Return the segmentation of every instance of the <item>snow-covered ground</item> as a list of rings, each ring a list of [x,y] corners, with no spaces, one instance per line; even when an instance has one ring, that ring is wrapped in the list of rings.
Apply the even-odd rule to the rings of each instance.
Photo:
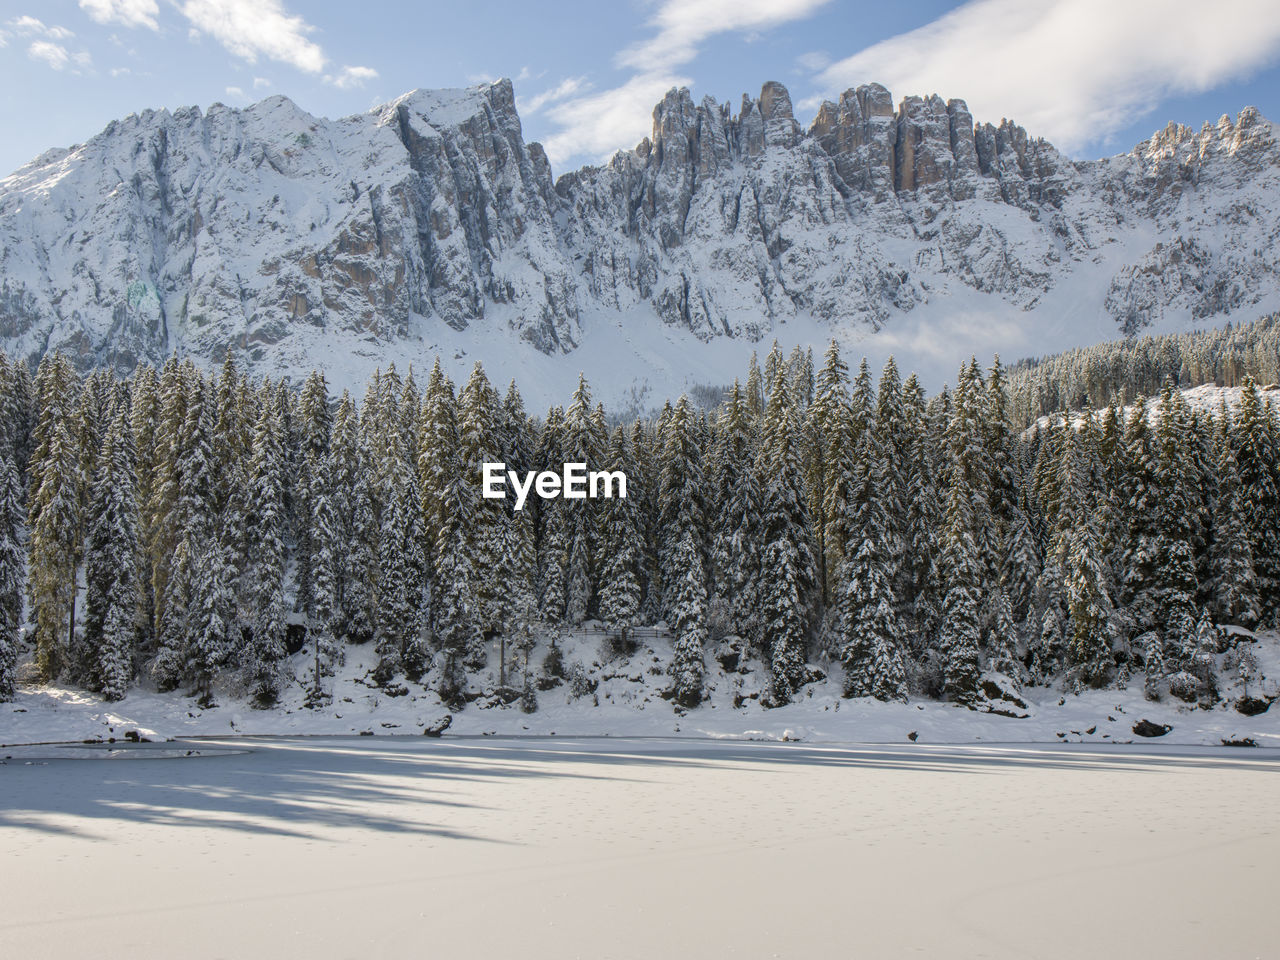
[[[1232,413],[1239,407],[1244,391],[1243,386],[1229,387],[1206,384],[1180,390],[1190,411],[1213,415],[1218,414],[1224,405]],[[1160,393],[1146,398],[1146,413],[1148,423],[1153,427],[1158,424],[1160,413]],[[1266,384],[1259,387],[1262,404],[1280,405],[1280,385]],[[1052,420],[1061,422],[1063,414],[1040,416],[1028,430],[1028,434],[1033,429],[1044,430]],[[1070,414],[1071,424],[1079,429],[1087,417],[1084,412],[1074,412]],[[1128,422],[1134,408],[1132,404],[1119,408],[1123,422]],[[1093,412],[1100,420],[1106,412],[1106,407],[1097,409]]]
[[[1275,816],[1277,751],[1162,746],[829,745],[665,739],[557,738],[232,738],[129,748],[128,758],[181,745],[204,754],[184,759],[61,758],[60,747],[13,748],[0,771],[0,947],[5,957],[410,957],[635,958],[732,957],[1261,957],[1275,954],[1271,870],[1280,852]]]
[[[842,699],[839,664],[824,665],[829,676],[807,686],[792,704],[769,709],[760,704],[767,680],[762,665],[747,657],[738,669],[725,670],[712,649],[706,658],[708,699],[694,711],[678,711],[661,695],[669,686],[670,641],[661,635],[648,636],[629,657],[617,654],[606,635],[588,629],[557,638],[563,678],[550,678],[544,665],[550,642],[543,639],[530,657],[530,674],[542,683],[536,712],[528,713],[498,695],[498,649],[495,641],[486,667],[471,674],[470,703],[452,711],[435,696],[432,675],[379,689],[368,676],[377,662],[371,646],[349,647],[337,678],[327,683],[333,702],[317,710],[306,707],[307,650],[300,651],[289,664],[295,679],[277,708],[260,711],[228,689],[216,691],[217,708],[201,709],[193,697],[135,687],[121,703],[105,703],[96,696],[66,686],[21,685],[16,702],[0,705],[0,744],[122,739],[131,731],[155,741],[170,737],[248,735],[418,734],[451,716],[448,734],[595,736],[678,736],[818,742],[907,743],[1017,742],[1030,743],[1085,742],[1102,744],[1141,741],[1132,728],[1140,719],[1171,727],[1161,742],[1203,746],[1250,738],[1260,746],[1280,746],[1280,708],[1247,717],[1234,706],[1242,695],[1267,699],[1280,695],[1280,635],[1262,634],[1252,644],[1259,672],[1246,691],[1228,662],[1223,662],[1218,704],[1210,709],[1165,696],[1159,703],[1145,700],[1141,673],[1124,688],[1071,694],[1057,687],[1025,687],[1014,701],[998,701],[995,714],[919,698],[907,704]]]

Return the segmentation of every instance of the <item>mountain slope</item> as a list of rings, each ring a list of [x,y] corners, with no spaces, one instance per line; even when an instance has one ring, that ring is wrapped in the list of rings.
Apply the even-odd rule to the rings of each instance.
[[[421,362],[436,351],[464,366],[477,357],[507,373],[529,365],[550,385],[586,369],[607,376],[606,397],[670,388],[737,369],[751,343],[774,335],[787,342],[878,334],[866,346],[945,376],[957,351],[1000,349],[1013,356],[1148,328],[1171,329],[1280,305],[1273,239],[1280,231],[1280,155],[1274,126],[1250,109],[1198,132],[1172,125],[1125,156],[1074,163],[1012,123],[976,124],[962,101],[907,96],[896,109],[887,89],[872,83],[823,105],[807,132],[796,122],[786,88],[771,82],[738,110],[672,90],[654,110],[653,135],[604,166],[571,172],[555,181],[540,145],[524,141],[509,81],[460,90],[416,91],[364,114],[332,121],[311,116],[280,96],[247,108],[148,112],[118,121],[82,146],[48,152],[0,182],[0,342],[13,354],[32,357],[54,347],[120,370],[179,351],[214,361],[233,348],[261,373],[294,374],[319,364],[341,382],[357,382],[379,362]]]

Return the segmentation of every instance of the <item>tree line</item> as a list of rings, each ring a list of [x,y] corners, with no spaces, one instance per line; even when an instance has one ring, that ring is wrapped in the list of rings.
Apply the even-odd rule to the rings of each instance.
[[[814,677],[814,660],[840,663],[844,694],[902,701],[910,694],[976,703],[988,670],[1015,684],[1124,685],[1140,670],[1149,696],[1214,697],[1220,624],[1273,625],[1280,607],[1280,435],[1275,412],[1247,374],[1238,408],[1192,411],[1169,378],[1156,399],[1023,431],[1015,427],[1007,371],[966,361],[953,387],[931,397],[890,358],[875,382],[865,360],[853,374],[832,342],[819,368],[809,352],[773,350],[709,412],[682,398],[649,417],[612,425],[582,378],[568,405],[530,417],[515,382],[499,393],[478,364],[459,390],[436,361],[424,387],[392,368],[374,375],[359,402],[313,372],[300,387],[242,376],[229,356],[216,376],[175,358],[122,379],[104,370],[79,377],[67,357],[49,353],[33,372],[0,355],[0,696],[12,696],[18,651],[29,645],[43,679],[65,679],[117,700],[144,675],[161,690],[184,689],[211,703],[216,683],[230,682],[268,707],[292,680],[285,639],[291,623],[308,628],[303,682],[315,706],[332,696],[331,679],[349,644],[373,644],[378,684],[417,679],[458,703],[495,638],[502,647],[501,682],[534,703],[527,657],[537,637],[596,618],[616,630],[664,620],[672,635],[670,696],[684,706],[700,702],[711,645],[733,637],[768,673],[767,703],[785,703]],[[577,462],[627,473],[627,499],[529,501],[524,508],[480,496],[482,463],[502,461],[519,472]]]
[[[1014,409],[1015,425],[1027,426],[1042,416],[1065,410],[1101,409],[1114,401],[1124,406],[1132,403],[1137,397],[1156,395],[1168,379],[1181,388],[1210,384],[1232,387],[1240,386],[1248,376],[1265,385],[1280,382],[1280,315],[1271,314],[1253,322],[1204,331],[1132,338],[1072,350],[1046,358],[1021,360],[1009,368],[1009,387]]]

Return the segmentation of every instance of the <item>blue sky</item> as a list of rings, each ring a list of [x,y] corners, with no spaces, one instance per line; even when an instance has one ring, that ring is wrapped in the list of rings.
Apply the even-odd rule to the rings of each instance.
[[[546,143],[556,174],[633,145],[649,130],[652,105],[673,84],[734,104],[772,78],[789,86],[800,122],[808,124],[821,100],[860,82],[883,81],[896,96],[930,92],[966,99],[979,121],[1010,117],[1079,158],[1121,152],[1173,119],[1196,126],[1252,103],[1280,121],[1280,2],[1261,0],[978,0],[961,4],[924,0],[909,5],[849,0],[572,0],[550,4],[492,0],[414,3],[278,0],[0,0],[0,172],[8,172],[49,147],[81,142],[115,118],[150,107],[241,105],[282,92],[313,113],[333,117],[361,111],[412,88],[462,86],[505,75],[514,79],[526,137]]]

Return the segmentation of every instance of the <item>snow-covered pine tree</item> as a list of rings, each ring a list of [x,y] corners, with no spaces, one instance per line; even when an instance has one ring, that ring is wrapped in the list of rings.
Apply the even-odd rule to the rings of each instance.
[[[1028,676],[1031,683],[1039,685],[1047,685],[1060,668],[1063,648],[1063,635],[1061,618],[1056,605],[1047,605],[1044,610],[1042,617],[1031,637],[1028,653]]]
[[[510,649],[527,656],[532,645],[534,627],[537,616],[537,602],[535,588],[536,565],[534,560],[532,519],[526,511],[519,511],[507,516],[499,529],[501,550],[499,565],[504,574],[504,587],[499,596],[498,612],[501,635],[499,677],[501,686],[509,686],[507,666]]]
[[[340,588],[342,554],[352,547],[342,534],[342,526],[336,506],[331,474],[334,461],[331,449],[315,457],[308,483],[308,512],[311,528],[308,540],[312,552],[309,563],[312,580],[312,608],[308,618],[308,636],[312,653],[311,684],[306,703],[313,708],[322,705],[327,699],[323,681],[334,674],[337,664],[343,660],[340,642],[344,627]]]
[[[843,530],[843,519],[833,519],[832,511],[841,511],[846,500],[843,482],[851,471],[850,459],[853,452],[852,426],[849,408],[849,374],[847,365],[840,355],[837,341],[829,341],[823,365],[816,378],[814,399],[806,411],[808,454],[806,458],[806,480],[810,497],[810,515],[815,518],[815,544],[824,604],[828,601],[837,575],[837,569],[844,555],[843,544],[834,544],[828,549],[827,529]],[[735,382],[735,406],[742,401],[737,399]]]
[[[1024,678],[1025,668],[1018,654],[1019,636],[1010,602],[1004,589],[998,589],[990,605],[992,613],[991,622],[985,645],[990,657],[990,666],[1012,680],[1018,686]]]
[[[193,568],[199,558],[193,556],[190,539],[184,535],[179,541],[173,552],[164,583],[164,594],[157,598],[157,606],[164,610],[156,637],[156,654],[150,665],[150,673],[159,690],[165,693],[179,686],[188,672],[187,654],[190,632],[196,622],[191,612],[192,587],[198,571]]]
[[[164,631],[167,613],[168,581],[181,535],[175,514],[179,485],[178,458],[186,409],[186,392],[184,388],[184,373],[175,358],[170,357],[163,366],[155,386],[154,413],[139,404],[149,404],[145,393],[134,398],[134,432],[139,461],[139,478],[138,482],[140,525],[146,557],[144,568],[150,580],[148,595],[151,618],[149,631],[158,650],[159,636]]]
[[[885,572],[894,591],[895,602],[901,603],[903,599],[898,590],[903,587],[908,513],[907,500],[909,485],[904,468],[910,458],[911,439],[902,384],[895,358],[891,355],[886,361],[881,373],[874,420],[875,446],[884,465],[879,471],[877,497],[880,503],[884,534]]]
[[[561,623],[564,619],[566,603],[565,592],[568,562],[568,530],[563,501],[557,500],[527,504],[525,509],[533,511],[538,568],[537,590],[539,598],[539,608],[542,619],[551,624]],[[539,434],[533,459],[533,465],[552,465],[565,462],[562,452],[564,420],[564,409],[553,405],[548,412]]]
[[[596,501],[587,499],[562,503],[561,507],[566,527],[568,562],[566,582],[566,621],[573,625],[582,624],[596,596],[595,563],[598,509]],[[601,435],[601,425],[595,417],[590,404],[590,391],[585,377],[581,376],[564,420],[562,450],[565,462],[586,464],[588,469],[594,469],[601,459],[605,442]]]
[[[157,466],[157,436],[160,413],[159,382],[152,367],[144,365],[136,369],[132,379],[131,400],[129,411],[130,425],[135,453],[135,474],[133,480],[138,517],[139,565],[140,586],[142,607],[139,613],[139,649],[149,651],[152,639],[151,632],[154,623],[156,606],[149,559],[148,545],[154,540],[151,506]]]
[[[1275,414],[1269,405],[1264,405],[1253,378],[1246,375],[1231,430],[1231,441],[1242,498],[1241,511],[1249,538],[1263,622],[1274,622],[1280,612],[1280,494],[1277,487],[1277,446],[1275,440]]]
[[[1198,621],[1193,649],[1186,668],[1200,683],[1199,693],[1202,700],[1211,702],[1217,699],[1218,692],[1217,677],[1217,656],[1221,638],[1221,634],[1208,611],[1204,611]]]
[[[466,543],[458,525],[442,530],[442,542],[437,543],[435,554],[435,583],[433,589],[433,629],[441,654],[439,696],[447,703],[457,703],[465,685],[464,664],[479,665],[483,657],[482,637],[474,625],[472,610],[472,580],[474,576]]]
[[[1145,676],[1144,681],[1144,695],[1146,699],[1154,701],[1160,699],[1160,688],[1166,674],[1166,668],[1163,652],[1163,643],[1160,633],[1155,630],[1150,630],[1138,637],[1134,644],[1143,651]]]
[[[12,699],[15,695],[16,667],[22,631],[22,594],[25,560],[21,536],[22,517],[21,496],[21,482],[17,471],[9,455],[0,457],[0,702]]]
[[[747,405],[753,416],[757,419],[762,416],[765,406],[765,382],[762,376],[756,352],[753,351],[749,360],[748,371],[745,387],[745,397]]]
[[[904,556],[900,600],[907,601],[915,652],[922,655],[936,633],[937,619],[941,606],[943,584],[937,574],[936,544],[941,515],[924,392],[915,374],[911,374],[903,387],[905,428],[908,436],[907,460],[903,467],[907,476],[907,511],[904,527]]]
[[[80,505],[78,495],[78,462],[73,442],[63,423],[54,423],[50,431],[47,450],[36,462],[40,482],[29,511],[34,520],[31,529],[29,555],[29,593],[35,621],[36,662],[41,678],[54,680],[67,664],[68,633],[77,586],[77,533],[80,521]]]
[[[839,602],[839,620],[840,654],[845,672],[843,691],[846,697],[873,696],[881,700],[906,700],[906,677],[902,649],[905,638],[898,604],[887,573],[889,562],[884,553],[883,541],[877,537],[873,527],[867,525],[843,565],[844,585]]]
[[[218,483],[213,455],[213,399],[207,382],[192,366],[186,369],[186,414],[176,446],[177,494],[172,514],[178,530],[191,534],[195,542],[201,543],[209,537],[216,526],[216,494]]]
[[[684,572],[675,567],[675,553],[680,542],[687,533],[703,557],[707,527],[705,507],[706,482],[695,414],[687,396],[681,396],[674,408],[661,438],[660,469],[658,484],[658,570],[662,591],[664,616],[669,617],[674,603],[674,591],[680,583]]]
[[[939,640],[944,659],[943,681],[946,694],[958,703],[971,704],[979,698],[979,648],[981,640],[983,598],[991,585],[987,580],[991,567],[978,543],[983,542],[989,517],[990,485],[987,458],[982,439],[982,383],[975,363],[962,365],[946,434],[948,454],[948,479],[944,545],[940,562],[947,588],[942,607]]]
[[[763,641],[770,668],[774,702],[786,702],[807,680],[807,645],[808,623],[817,584],[800,452],[798,418],[789,396],[785,377],[777,376],[773,381],[755,466],[756,479],[761,491],[762,579],[760,595]]]
[[[70,431],[80,385],[68,360],[60,352],[48,353],[41,359],[35,379],[36,402],[38,414],[31,436],[32,449],[27,466],[29,489],[29,528],[34,530],[40,507],[38,492],[44,480],[44,472],[50,462],[54,434],[59,424],[66,433],[69,445],[74,438]]]
[[[940,617],[939,643],[944,657],[943,681],[945,694],[958,703],[970,704],[979,699],[980,666],[979,661],[981,596],[979,590],[981,572],[969,534],[960,524],[949,524],[942,560],[948,586]]]
[[[1219,434],[1217,444],[1217,499],[1212,517],[1210,552],[1210,591],[1213,610],[1221,622],[1253,628],[1258,622],[1261,612],[1247,521],[1243,513],[1244,498],[1241,491],[1235,459],[1230,443],[1231,415],[1224,402],[1219,412]]]
[[[503,415],[501,400],[478,361],[458,400],[459,461],[463,474],[475,490],[481,489],[483,464],[487,462],[504,462],[502,429]],[[506,573],[501,567],[503,548],[503,526],[506,519],[506,506],[502,500],[475,498],[468,538],[470,542],[473,567],[481,575],[476,579],[473,607],[477,627],[484,631],[499,629],[502,619],[500,609]]]
[[[1149,426],[1145,403],[1140,397],[1131,409],[1124,439],[1125,478],[1123,488],[1123,502],[1128,531],[1121,562],[1122,573],[1121,597],[1126,619],[1135,635],[1158,627],[1158,613],[1156,596],[1157,536],[1157,523],[1160,513],[1155,475],[1156,468],[1154,443]]]
[[[1041,564],[1037,540],[1025,505],[1019,511],[1010,532],[1003,592],[1010,607],[1010,613],[1015,623],[1025,620],[1032,603],[1036,581],[1040,574]]]
[[[134,482],[136,468],[132,433],[121,409],[105,436],[95,480],[90,494],[85,552],[86,587],[84,641],[89,658],[88,680],[108,700],[122,699],[133,677],[139,618],[144,605],[139,561],[141,556]]]
[[[643,560],[643,542],[636,502],[632,497],[606,499],[601,506],[601,551],[603,563],[600,579],[599,607],[601,620],[624,633],[638,621],[641,597],[640,571]],[[604,470],[629,472],[631,459],[627,434],[620,426],[613,433]]]
[[[685,707],[694,707],[703,699],[704,653],[706,634],[707,595],[701,556],[691,532],[686,531],[677,545],[673,559],[671,573],[677,578],[674,587],[674,600],[671,614],[674,637],[672,671],[673,679],[672,696],[675,702]]]
[[[1182,394],[1167,380],[1158,409],[1158,419],[1154,441],[1154,465],[1152,480],[1155,492],[1154,543],[1154,570],[1151,577],[1152,595],[1164,640],[1166,661],[1177,668],[1183,667],[1194,643],[1197,585],[1194,546],[1194,482],[1187,454],[1189,439],[1188,413]]]
[[[220,671],[231,655],[233,639],[231,633],[236,604],[235,571],[230,562],[230,549],[214,534],[206,539],[190,580],[187,625],[189,636],[187,651],[188,669],[199,695],[199,704],[206,708],[214,705],[213,685]],[[258,633],[264,618],[259,617],[255,623],[254,637],[243,654],[250,688],[260,706],[268,706],[274,703],[280,691],[279,661],[283,659],[284,647],[282,634],[277,649],[268,650]]]
[[[285,652],[286,608],[284,589],[286,564],[285,541],[284,447],[279,405],[266,399],[263,403],[254,429],[251,457],[248,469],[249,485],[246,514],[246,531],[251,548],[240,586],[245,619],[251,634],[242,655],[242,668],[253,695],[262,706],[273,704],[282,690]],[[201,630],[226,630],[229,618],[220,611],[221,597],[219,589],[199,584],[194,588],[200,599]],[[213,545],[217,538],[212,535],[200,564],[202,576],[222,575],[227,565],[222,547]]]
[[[373,574],[376,569],[377,531],[370,499],[368,457],[364,444],[358,414],[350,395],[344,391],[336,407],[331,435],[327,470],[330,500],[333,510],[337,541],[340,545],[333,570],[335,602],[337,606],[334,634],[335,641],[360,644],[370,641],[373,636]]]
[[[760,495],[757,476],[753,468],[756,443],[754,423],[745,394],[735,382],[720,415],[713,456],[716,466],[711,507],[716,510],[711,546],[712,592],[715,602],[728,612],[733,632],[759,643],[760,529]]]
[[[431,610],[430,621],[435,640],[443,656],[440,693],[445,700],[455,700],[462,690],[464,661],[477,666],[484,658],[482,635],[475,621],[475,570],[472,557],[472,532],[475,528],[477,489],[466,475],[461,458],[457,405],[451,384],[434,369],[428,388],[420,433],[419,474],[426,521],[425,532],[432,551]]]
[[[411,501],[408,481],[401,458],[391,453],[391,460],[382,464],[378,496],[381,512],[377,541],[377,615],[375,633],[379,663],[374,675],[378,682],[386,683],[402,668],[418,677],[426,665],[418,645],[415,594],[422,590],[416,581],[413,561],[416,503]],[[406,661],[406,655],[412,649],[412,663]]]
[[[313,371],[305,382],[299,402],[300,473],[297,479],[298,513],[297,557],[295,609],[304,615],[309,623],[316,619],[314,572],[311,563],[317,552],[313,538],[318,525],[315,517],[318,501],[326,496],[324,475],[331,437],[332,421],[327,385],[321,372]]]
[[[1115,664],[1112,648],[1111,605],[1106,588],[1106,579],[1091,521],[1087,517],[1076,527],[1071,539],[1068,556],[1067,597],[1069,615],[1068,658],[1080,682],[1092,687],[1102,687],[1107,683]]]
[[[960,368],[945,433],[948,460],[947,481],[950,488],[959,487],[967,502],[962,512],[956,514],[948,507],[948,522],[963,520],[970,544],[977,577],[974,586],[983,598],[989,595],[997,575],[997,551],[992,539],[992,519],[990,506],[992,499],[991,464],[986,441],[987,400],[983,378],[975,357]]]

